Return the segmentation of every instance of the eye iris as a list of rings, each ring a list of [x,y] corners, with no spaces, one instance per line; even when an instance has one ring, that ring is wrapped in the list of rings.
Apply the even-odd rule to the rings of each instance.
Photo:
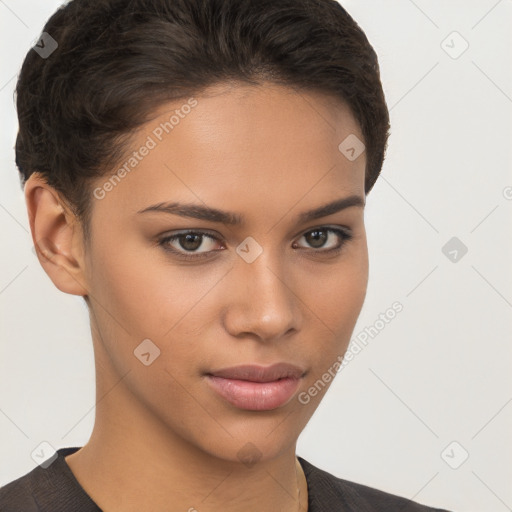
[[[194,250],[200,247],[202,240],[202,236],[197,234],[185,234],[187,235],[183,235],[180,239],[180,244],[183,249],[188,250]],[[191,246],[188,244],[191,243]]]
[[[321,247],[324,245],[327,238],[327,234],[325,230],[314,230],[305,235],[307,242],[312,246],[316,248]]]

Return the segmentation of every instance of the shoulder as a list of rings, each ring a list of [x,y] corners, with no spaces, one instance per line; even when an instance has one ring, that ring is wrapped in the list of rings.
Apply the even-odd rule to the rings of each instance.
[[[32,471],[1,487],[0,488],[0,510],[3,512],[39,512],[39,508],[35,498],[33,490],[41,485],[42,477],[41,471],[44,471],[39,466],[32,470]]]
[[[444,509],[433,508],[381,490],[339,478],[315,466],[302,458],[298,457],[305,473],[308,486],[310,512],[320,512],[336,510],[343,506],[343,510],[362,512],[386,512],[392,510],[403,512],[449,512]]]
[[[60,449],[49,459],[26,474],[0,487],[0,512],[67,512],[71,510],[75,512],[101,512],[77,482],[65,461],[65,457],[79,449],[78,447]]]

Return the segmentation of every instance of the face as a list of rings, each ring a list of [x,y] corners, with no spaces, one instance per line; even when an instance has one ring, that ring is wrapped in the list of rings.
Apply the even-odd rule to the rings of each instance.
[[[123,168],[115,180],[97,179],[91,225],[92,240],[85,257],[85,271],[99,379],[130,397],[115,414],[129,423],[138,410],[171,437],[221,459],[272,458],[293,446],[330,384],[341,355],[345,352],[366,295],[368,262],[364,217],[364,186],[365,154],[349,159],[337,147],[349,136],[364,139],[348,108],[324,96],[267,84],[263,87],[217,85],[196,98],[165,105],[132,139],[132,151],[115,170]],[[253,364],[265,368],[276,363],[291,364],[299,373],[282,375],[248,374],[250,383],[241,374],[218,374],[221,369]]]

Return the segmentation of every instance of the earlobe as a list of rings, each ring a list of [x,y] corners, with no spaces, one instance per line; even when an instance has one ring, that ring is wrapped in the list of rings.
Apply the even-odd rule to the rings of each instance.
[[[57,191],[46,182],[41,174],[36,172],[31,175],[25,184],[25,198],[32,238],[39,261],[47,274],[58,289],[66,293],[83,296],[88,294],[85,279],[84,264],[81,241],[76,238],[82,236],[78,221],[75,216],[65,205]]]

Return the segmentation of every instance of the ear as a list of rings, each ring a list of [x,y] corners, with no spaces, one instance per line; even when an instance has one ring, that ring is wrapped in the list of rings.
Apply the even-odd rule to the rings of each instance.
[[[25,198],[33,242],[40,263],[47,274],[58,289],[69,294],[84,296],[88,294],[85,279],[85,273],[82,231],[78,220],[62,200],[58,192],[48,184],[40,173],[34,172],[25,183]]]

